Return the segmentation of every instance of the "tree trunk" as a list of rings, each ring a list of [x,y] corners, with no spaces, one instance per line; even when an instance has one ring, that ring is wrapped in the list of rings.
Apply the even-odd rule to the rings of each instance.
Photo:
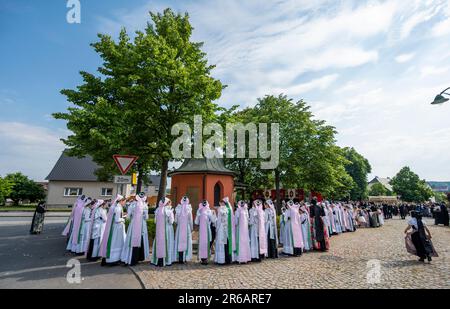
[[[167,179],[168,163],[168,159],[163,159],[161,167],[161,178],[159,186],[158,197],[157,203],[159,203],[159,201],[165,197],[166,188],[167,184]]]
[[[275,179],[276,197],[276,204],[277,212],[280,213],[281,213],[281,208],[282,202],[281,204],[280,187],[280,173],[279,169],[275,169]]]

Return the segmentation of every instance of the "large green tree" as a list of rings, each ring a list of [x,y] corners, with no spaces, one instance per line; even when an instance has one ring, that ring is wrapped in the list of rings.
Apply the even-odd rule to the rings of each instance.
[[[393,187],[394,192],[399,195],[401,199],[407,202],[422,202],[428,200],[433,194],[431,188],[426,184],[425,180],[421,180],[417,174],[413,172],[408,166],[402,168],[390,182]]]
[[[42,186],[30,179],[26,176],[19,172],[6,175],[5,180],[12,185],[10,192],[7,196],[8,198],[12,199],[15,205],[18,205],[20,201],[27,200],[31,202],[35,202],[44,198],[45,198],[45,192]]]
[[[61,91],[75,107],[69,107],[67,112],[54,114],[55,118],[67,120],[67,127],[74,133],[62,141],[69,147],[69,154],[80,156],[90,154],[103,168],[99,175],[110,176],[114,168],[112,154],[133,154],[140,157],[135,168],[139,173],[138,191],[144,174],[155,169],[160,170],[161,180],[158,199],[164,195],[167,179],[168,162],[172,158],[170,148],[174,138],[171,134],[171,127],[178,122],[192,123],[194,115],[202,115],[205,121],[213,119],[217,108],[213,101],[219,98],[224,87],[219,80],[212,78],[211,73],[214,66],[208,64],[205,53],[201,49],[202,43],[190,41],[193,29],[190,23],[188,14],[177,14],[168,8],[162,13],[150,13],[151,19],[144,31],[137,31],[132,41],[123,28],[117,42],[108,35],[99,34],[100,41],[91,45],[101,57],[104,64],[98,69],[98,76],[82,71],[83,83],[74,90],[65,89]]]
[[[228,160],[228,166],[237,172],[239,181],[250,183],[252,190],[271,185],[275,185],[277,201],[280,201],[280,192],[281,184],[285,187],[297,187],[320,192],[331,197],[339,198],[348,197],[349,190],[353,185],[353,181],[346,171],[344,166],[347,162],[340,148],[335,145],[335,129],[322,121],[314,119],[309,107],[303,100],[295,102],[284,95],[274,96],[270,95],[259,99],[255,106],[236,113],[234,121],[260,123],[279,123],[279,165],[272,170],[262,170],[260,166],[261,158],[253,159],[238,159]],[[269,124],[269,135],[272,134]],[[269,142],[269,148],[273,147]]]
[[[4,204],[6,199],[10,194],[12,190],[13,184],[12,182],[7,179],[0,177],[0,205],[2,205]]]
[[[343,150],[345,158],[350,162],[344,166],[348,174],[352,177],[354,185],[351,189],[350,194],[350,198],[353,200],[361,200],[367,197],[367,176],[371,171],[371,166],[368,160],[360,154],[353,148],[346,147]]]

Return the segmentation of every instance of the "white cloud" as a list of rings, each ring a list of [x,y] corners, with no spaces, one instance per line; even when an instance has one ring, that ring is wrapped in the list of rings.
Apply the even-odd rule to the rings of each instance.
[[[228,85],[219,103],[226,106],[237,104],[248,106],[256,103],[256,98],[266,94],[282,92],[296,99],[303,98],[310,103],[316,116],[336,126],[339,132],[338,141],[341,146],[353,146],[370,160],[375,175],[392,176],[404,165],[409,165],[423,178],[449,181],[450,158],[441,154],[450,152],[447,133],[450,129],[448,119],[450,104],[434,108],[428,103],[446,86],[441,83],[450,69],[449,44],[437,36],[450,34],[450,6],[446,0],[330,1],[258,1],[218,0],[212,4],[208,1],[176,2],[175,11],[189,11],[194,29],[194,41],[204,41],[209,62],[218,65],[212,74]],[[161,1],[149,1],[143,6],[98,19],[100,31],[117,33],[122,25],[132,30],[145,28],[148,9],[161,11],[166,4]],[[392,65],[393,59],[398,63],[408,63],[414,60],[414,64],[400,71],[403,66]],[[332,87],[335,91],[326,91]]]
[[[450,17],[440,22],[433,26],[432,30],[432,34],[437,37],[446,35],[450,34]]]
[[[54,131],[44,127],[36,126],[18,122],[0,122],[0,143],[2,150],[0,154],[0,175],[4,176],[5,174],[19,171],[36,180],[43,180],[48,174],[64,148],[63,143],[59,140],[62,136],[66,136],[67,132],[59,130]]]
[[[408,53],[406,54],[402,54],[398,55],[395,59],[396,62],[401,63],[405,63],[411,61],[415,56],[415,54],[413,53]]]
[[[310,81],[305,83],[300,84],[291,86],[286,88],[277,88],[271,91],[276,94],[282,93],[286,94],[290,96],[297,96],[313,90],[323,90],[327,89],[330,85],[338,79],[339,75],[337,74],[330,74],[332,75],[327,75]]]
[[[450,67],[446,66],[442,66],[438,67],[433,65],[429,65],[421,68],[420,71],[422,77],[427,77],[433,75],[442,75],[447,73],[450,71]]]

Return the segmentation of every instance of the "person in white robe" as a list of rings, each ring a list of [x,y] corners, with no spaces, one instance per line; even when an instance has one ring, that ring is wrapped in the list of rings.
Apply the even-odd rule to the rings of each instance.
[[[284,202],[284,200],[281,208],[281,212],[279,220],[280,231],[279,244],[282,245],[284,244],[285,240],[285,228],[286,230],[285,223],[285,218],[286,206]]]
[[[236,261],[241,264],[247,263],[251,261],[250,243],[249,232],[249,217],[248,206],[245,201],[238,201],[238,207],[235,213],[235,227],[236,237],[235,235],[236,243]]]
[[[127,214],[129,219],[129,223],[125,241],[121,256],[121,261],[124,263],[132,266],[137,264],[138,262],[143,261],[149,258],[150,254],[147,225],[147,221],[149,217],[148,212],[147,198],[142,191],[139,195],[135,196],[135,202],[131,204],[134,206],[128,208]]]
[[[73,225],[72,229],[66,249],[76,254],[81,255],[85,252],[87,238],[85,233],[90,231],[85,231],[85,220],[89,220],[90,214],[90,208],[88,207],[92,202],[91,198],[87,197],[77,203],[76,208],[74,212]],[[84,236],[84,239],[81,238]]]
[[[336,204],[332,204],[333,213],[333,217],[335,229],[336,234],[340,234],[343,232],[340,220],[339,219],[339,210]]]
[[[185,263],[192,260],[192,238],[193,222],[192,207],[187,196],[183,196],[181,200],[180,204],[176,207],[175,212],[174,222],[177,224],[176,229],[174,243],[175,243],[173,260],[181,264]]]
[[[265,218],[263,208],[263,204],[261,200],[256,200],[253,203],[253,207],[249,211],[250,238],[251,256],[251,260],[254,262],[260,262],[267,254],[267,240],[265,228]]]
[[[203,202],[199,204],[194,223],[199,226],[199,230],[198,249],[198,258],[202,265],[207,265],[211,257],[211,248],[212,236],[211,225],[216,220],[215,216],[211,210],[208,201],[204,200]]]
[[[379,226],[383,226],[384,224],[384,215],[380,207],[377,210],[379,222]]]
[[[80,195],[76,200],[72,207],[72,210],[64,229],[62,233],[63,236],[66,236],[66,242],[67,250],[71,251],[71,245],[70,247],[68,246],[70,238],[71,238],[74,223],[74,219],[76,216],[81,217],[81,214],[86,196],[84,195]]]
[[[156,233],[152,248],[151,263],[159,267],[168,266],[172,265],[173,260],[174,240],[174,231],[173,227],[174,219],[174,215],[170,199],[164,198],[159,202],[158,207],[155,211],[155,215]]]
[[[100,257],[99,253],[101,240],[105,229],[107,217],[106,204],[104,200],[97,200],[97,201],[93,208],[91,212],[91,232],[89,245],[87,250],[86,257],[88,261],[97,261]]]
[[[229,264],[235,261],[235,255],[236,245],[235,247],[234,215],[233,210],[231,206],[227,197],[226,197],[219,202],[219,206],[217,210],[216,231],[215,254],[215,258],[214,256],[215,263],[222,265],[225,264]]]
[[[311,227],[310,216],[306,206],[304,203],[299,209],[300,213],[300,217],[302,232],[303,242],[304,246],[303,250],[305,251],[309,251],[313,249],[312,241],[311,236]]]
[[[289,243],[283,247],[283,253],[289,255],[296,256],[300,256],[304,247],[303,242],[303,238],[300,219],[300,215],[299,210],[300,204],[296,203],[294,205],[293,201],[288,201],[289,209],[286,213],[286,217],[287,227],[286,232],[287,234],[285,239],[290,239]]]
[[[80,255],[86,253],[89,245],[91,232],[92,223],[91,225],[92,220],[91,216],[94,205],[98,202],[95,200],[93,201],[92,201],[84,207],[81,228],[80,241],[78,247],[77,245],[76,253]]]
[[[123,213],[123,207],[126,203],[126,199],[119,194],[112,204],[108,212],[107,220],[105,230],[102,238],[100,251],[100,255],[102,258],[101,266],[110,265],[115,265],[119,264],[123,247],[125,242],[126,233],[125,232],[125,221]]]
[[[278,258],[278,242],[277,219],[277,215],[274,203],[270,198],[265,201],[265,208],[264,212],[265,216],[265,229],[267,237],[267,258]]]

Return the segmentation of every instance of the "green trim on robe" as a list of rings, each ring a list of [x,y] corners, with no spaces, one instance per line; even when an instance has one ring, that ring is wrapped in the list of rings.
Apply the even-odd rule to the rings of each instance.
[[[293,233],[292,220],[288,220],[290,221],[290,226],[291,226],[290,230],[290,234],[291,242],[293,250],[294,250],[295,247],[293,237]]]
[[[210,259],[211,255],[211,234],[210,236],[211,230],[207,228],[207,233],[208,235],[207,240],[208,238],[208,242],[207,245],[208,243],[207,249],[208,247],[208,260]]]
[[[232,213],[230,204],[227,201],[226,206],[228,210],[228,216],[227,214],[228,220],[228,237],[229,241],[228,250],[229,255],[231,256],[233,252],[232,241],[232,216],[231,218]]]
[[[77,244],[80,244],[81,238],[81,232],[83,228],[84,215],[82,213],[82,218],[81,220],[79,229],[78,234],[78,239]]]
[[[111,244],[112,240],[112,236],[113,232],[112,233],[114,223],[115,215],[115,213],[114,213],[112,218],[112,222],[110,228],[110,230],[108,238],[107,247],[106,258],[110,258]]]
[[[240,236],[239,227],[240,225],[238,221],[238,224],[236,228],[237,229],[236,234],[237,238],[236,236],[236,253],[239,257],[239,242]],[[240,221],[240,218],[239,219]]]

